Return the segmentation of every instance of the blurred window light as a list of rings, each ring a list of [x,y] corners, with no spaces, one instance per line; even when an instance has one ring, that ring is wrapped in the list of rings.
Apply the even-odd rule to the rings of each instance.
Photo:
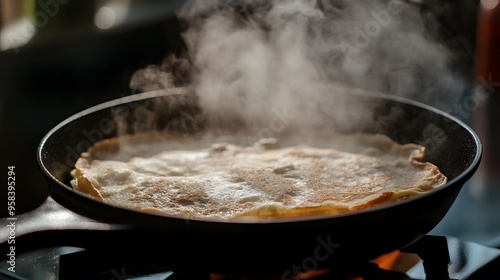
[[[102,6],[97,12],[95,16],[95,20],[94,21],[96,26],[100,29],[108,29],[114,25],[115,25],[116,21],[116,14],[114,10],[107,6]]]
[[[0,34],[0,51],[11,49],[16,49],[26,44],[33,38],[37,31],[36,27],[33,22],[28,19],[24,17],[23,18],[13,21],[8,24],[1,29]]]
[[[485,9],[487,10],[491,10],[496,9],[500,2],[500,0],[481,0],[481,6]]]
[[[129,12],[130,6],[130,1],[126,0],[114,0],[110,1],[106,1],[98,8],[94,18],[94,23],[98,29],[108,29],[118,25],[122,23],[126,18]]]
[[[33,38],[36,33],[37,29],[32,20],[29,19],[33,16],[35,5],[35,0],[26,0],[22,1],[12,0],[0,0],[0,51],[11,49],[16,49],[28,43]]]

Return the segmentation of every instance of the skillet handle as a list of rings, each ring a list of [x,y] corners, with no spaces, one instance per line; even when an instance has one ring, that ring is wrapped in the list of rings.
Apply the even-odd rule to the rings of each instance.
[[[60,205],[49,196],[46,201],[39,207],[33,211],[12,217],[4,218],[0,230],[0,251],[5,257],[4,253],[8,254],[14,249],[15,254],[42,248],[61,246],[88,247],[99,247],[114,239],[118,232],[124,232],[127,226],[108,224],[99,222],[77,214],[65,208]]]

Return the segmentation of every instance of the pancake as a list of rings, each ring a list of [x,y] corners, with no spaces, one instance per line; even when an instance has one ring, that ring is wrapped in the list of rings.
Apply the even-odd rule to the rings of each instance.
[[[351,134],[319,139],[316,143],[301,143],[300,139],[260,139],[252,145],[242,145],[237,141],[217,138],[191,141],[174,137],[160,141],[144,141],[144,137],[125,137],[105,140],[96,144],[79,158],[71,174],[74,178],[71,182],[74,189],[115,206],[162,215],[192,219],[213,220],[232,220],[277,219],[336,214],[364,209],[393,202],[424,193],[444,185],[447,179],[434,164],[422,161],[425,154],[425,147],[414,144],[399,144],[383,135]]]

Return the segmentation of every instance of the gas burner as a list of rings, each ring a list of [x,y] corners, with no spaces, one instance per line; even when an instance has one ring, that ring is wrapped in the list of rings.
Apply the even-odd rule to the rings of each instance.
[[[257,275],[251,276],[227,275],[220,273],[210,273],[193,268],[178,270],[150,259],[146,256],[135,254],[136,258],[120,255],[113,256],[112,254],[70,247],[61,247],[32,251],[19,255],[17,259],[16,273],[12,273],[7,270],[8,266],[4,260],[0,265],[0,276],[5,276],[9,279],[73,279],[95,279],[118,280],[127,279],[146,280],[171,279],[180,280],[185,279],[198,280],[250,280],[259,279],[272,280],[276,279],[347,280],[382,280],[386,279],[399,280],[416,280],[451,279],[464,280],[487,279],[492,275],[499,273],[500,261],[500,250],[469,242],[465,242],[451,237],[431,236],[426,236],[400,251],[395,251],[368,262],[345,260],[331,268],[296,274]],[[417,253],[423,260],[419,259]]]

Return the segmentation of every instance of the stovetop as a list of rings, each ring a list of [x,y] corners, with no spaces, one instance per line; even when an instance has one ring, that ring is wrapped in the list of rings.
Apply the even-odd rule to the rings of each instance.
[[[229,280],[243,279],[247,280],[256,279],[315,279],[320,280],[349,279],[403,279],[407,280],[426,279],[423,262],[415,254],[396,251],[380,257],[367,264],[373,271],[362,278],[351,273],[340,267],[296,275],[288,275],[282,274],[245,276],[216,274],[199,271],[194,267],[188,271],[175,271],[166,263],[162,265],[137,262],[138,264],[118,265],[114,262],[104,260],[100,257],[100,252],[93,252],[81,248],[67,247],[56,247],[30,251],[16,257],[16,273],[8,271],[9,265],[5,259],[0,264],[0,278],[15,279],[43,280],[48,279],[97,279],[118,280],[125,279],[144,280],[173,279],[177,280],[186,279]],[[475,243],[461,241],[455,238],[447,237],[439,237],[445,240],[448,246],[450,261],[448,267],[448,271],[450,279],[468,280],[489,279],[494,275],[500,275],[500,250]],[[441,250],[436,247],[430,254],[435,256],[441,254]],[[427,260],[425,267],[428,269],[434,265]],[[403,251],[416,251],[412,249]]]

